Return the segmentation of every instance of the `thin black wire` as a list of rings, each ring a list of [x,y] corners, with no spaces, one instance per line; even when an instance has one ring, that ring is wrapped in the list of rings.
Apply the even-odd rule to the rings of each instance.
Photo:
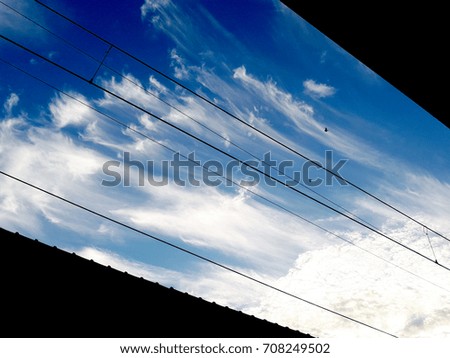
[[[106,51],[105,51],[104,55],[95,72],[91,78],[90,82],[93,82],[95,79],[99,70],[100,70],[104,63],[104,62],[108,56],[112,48],[110,45]]]
[[[47,5],[39,0],[34,0],[40,5],[59,16],[105,43],[113,47],[117,50],[172,82],[187,91],[234,119],[275,143],[306,160],[313,162],[310,158],[273,137],[261,130],[253,126],[217,104],[200,94],[168,75],[157,69],[135,56],[78,23]],[[318,162],[317,163],[319,168],[324,170],[342,180],[351,186],[398,213],[434,233],[444,239],[450,242],[449,238],[424,224],[373,194],[354,183],[344,178],[340,174],[335,173]]]
[[[385,238],[431,262],[450,272],[450,268],[446,266],[434,261],[425,255],[392,238],[380,231],[362,222],[313,197],[303,192],[292,186],[290,186],[277,178],[272,177],[272,176],[242,160],[187,131],[173,124],[132,102],[97,84],[87,79],[73,71],[59,64],[3,35],[0,34],[0,38],[49,63],[75,77],[99,89],[117,99],[137,109],[162,122],[195,140],[220,153],[236,161],[241,165],[245,166],[287,188],[346,218]]]
[[[175,244],[143,231],[101,213],[60,196],[12,175],[0,170],[0,174],[41,192],[53,197],[96,216],[132,231],[150,238],[175,249],[190,255],[240,276],[276,291],[328,312],[366,327],[395,338],[399,338],[393,334],[353,318],[305,299],[260,280],[223,264]]]
[[[0,0],[0,3],[32,23],[82,54],[100,64],[91,78],[91,82],[94,81],[97,74],[102,66],[141,89],[147,94],[152,96],[171,108],[202,127],[220,138],[230,144],[249,155],[255,159],[269,166],[269,164],[255,155],[209,127],[160,97],[149,91],[143,86],[104,63],[113,46],[110,43],[101,61],[92,56],[88,53],[64,38],[15,9]],[[314,193],[318,196],[346,212],[354,217],[378,230],[377,227],[344,207],[302,183],[279,169],[270,165],[271,170],[274,170],[308,190]]]
[[[341,317],[349,319],[357,323],[359,323],[376,330],[394,337],[397,337],[387,332],[383,331],[371,326],[350,318],[315,304],[302,299],[299,297],[293,295],[271,286],[272,285],[265,284],[265,283],[247,276],[247,275],[234,271],[236,270],[230,269],[228,268],[231,271],[241,275],[242,276],[252,280],[283,293],[288,294],[288,295],[301,300],[307,303],[309,303],[315,306],[326,310],[332,313],[334,313],[340,315]],[[284,210],[289,212],[308,222],[333,235],[369,253],[401,269],[414,275],[419,278],[421,278],[421,277],[414,274],[392,263],[374,254],[369,251],[362,248],[358,246],[352,242],[341,237],[323,228],[316,224],[311,222],[295,213],[273,202],[266,198],[262,197],[263,199],[268,201]],[[106,216],[101,215],[81,206],[67,200],[63,198],[46,191],[31,184],[9,175],[3,172],[0,172],[0,173],[34,188],[64,201],[70,204],[71,204],[88,211],[99,216],[103,217],[104,219],[108,219]],[[91,82],[92,82],[96,75],[98,71],[101,67],[109,52],[112,48],[113,47],[111,44],[101,62],[100,65],[91,80]],[[219,267],[226,268],[222,265],[217,263],[215,263],[206,258],[201,257],[197,255],[193,255],[215,264],[219,266]],[[83,104],[86,105],[85,103],[61,91],[60,92],[64,94],[65,94]],[[247,188],[243,187],[243,188],[248,190],[254,194],[261,197],[260,195],[255,193]],[[209,128],[205,126],[207,129],[220,136],[220,135]],[[348,212],[349,211],[344,208],[335,203],[333,203],[336,205]],[[441,287],[427,280],[426,281],[438,287]],[[224,137],[221,137],[225,140],[227,140],[233,144],[235,143],[233,143]],[[39,26],[41,26],[32,20],[28,18],[31,22],[32,21]],[[8,7],[10,7],[1,1],[0,2],[3,4]],[[85,54],[94,59],[94,58],[86,53],[83,54]],[[434,255],[434,251],[432,247],[430,241],[430,245],[432,249]],[[131,127],[125,125],[127,128],[132,129]],[[315,192],[317,195],[322,196],[321,194]],[[190,253],[189,252],[185,250],[181,250],[188,253]],[[288,177],[287,175],[278,171],[278,172],[287,176]],[[123,226],[127,227],[128,226],[124,224],[121,226]],[[428,239],[429,241],[428,233],[426,233]],[[83,52],[83,51],[75,47],[78,50]],[[306,188],[311,190],[314,192],[313,190],[307,187]],[[98,111],[98,110],[92,107],[90,108],[94,109]],[[157,238],[147,235],[148,236],[157,239]],[[110,219],[109,220],[115,222],[114,220]],[[162,145],[161,143],[157,142],[158,144]],[[236,184],[242,187],[242,186],[236,183],[234,184]],[[106,114],[99,112],[100,113],[104,115]],[[324,199],[328,200],[329,201],[328,199],[324,197]],[[173,107],[177,110],[179,110],[177,108]],[[226,178],[224,179],[228,180],[230,179]],[[127,228],[131,229],[133,228],[129,227]],[[191,119],[195,121],[192,117]],[[202,124],[200,123],[196,121],[197,123]],[[61,37],[59,38],[63,40]],[[180,111],[180,112],[184,114],[184,113]],[[186,158],[188,157],[182,156]],[[170,245],[174,247],[176,246]],[[64,42],[68,43],[67,41]],[[4,62],[6,61],[1,60]],[[95,61],[99,62],[98,60]],[[120,75],[123,77],[125,76]],[[143,135],[142,133],[139,134]],[[118,224],[118,222],[115,223]],[[168,244],[170,243],[165,243]]]
[[[424,230],[424,232],[428,240],[428,242],[430,246],[432,252],[435,259],[435,262],[438,262],[433,246],[431,242],[431,240],[429,236],[428,231],[425,227]]]
[[[27,20],[45,31],[58,39],[70,47],[93,60],[99,63],[100,61],[96,58],[87,52],[83,50],[64,38],[32,19],[16,9],[7,4],[1,0],[0,1],[0,3],[9,9]]]
[[[203,170],[220,176],[229,182],[249,192],[255,196],[288,213],[329,234],[345,242],[350,244],[367,253],[413,276],[445,291],[450,292],[449,290],[392,262],[376,254],[333,232],[289,209],[258,193],[253,191],[246,186],[244,186],[238,183],[216,171],[212,170],[201,163],[201,165]],[[6,64],[49,87],[78,103],[98,113],[110,121],[123,127],[164,148],[174,154],[178,154],[185,159],[197,165],[196,161],[180,153],[167,145],[162,143],[140,131],[113,117],[101,111],[95,107],[62,90],[42,79],[37,77],[17,66],[1,58],[0,61]]]
[[[126,76],[120,73],[116,70],[110,67],[103,63],[103,66],[115,74],[126,80],[142,90],[147,94],[152,96],[184,116],[188,118],[205,129],[217,136],[231,145],[244,152],[253,158],[259,161],[264,164],[269,165],[270,169],[275,171],[291,180],[295,183],[312,192],[321,198],[341,209],[354,217],[376,229],[378,229],[377,227],[339,204],[316,191],[304,184],[300,181],[294,178],[287,174],[283,171],[276,167],[272,166],[268,163],[254,154],[217,132],[198,120],[197,120],[183,111],[153,93],[140,84]]]

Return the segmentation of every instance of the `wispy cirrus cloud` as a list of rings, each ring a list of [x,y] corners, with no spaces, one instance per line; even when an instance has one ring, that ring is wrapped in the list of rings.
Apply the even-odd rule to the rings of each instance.
[[[377,149],[370,146],[342,128],[337,125],[328,133],[324,134],[324,123],[318,120],[314,107],[303,100],[295,97],[272,81],[263,81],[251,74],[246,70],[245,65],[235,69],[233,74],[233,78],[241,83],[255,94],[260,101],[274,109],[284,116],[285,120],[293,124],[296,128],[298,134],[307,134],[313,139],[325,144],[329,148],[337,150],[352,160],[360,162],[370,166],[379,167],[381,162],[384,168],[387,165],[386,160],[382,161],[382,153]]]
[[[6,114],[6,116],[11,116],[13,108],[17,106],[19,102],[19,96],[15,93],[11,93],[7,98],[5,102],[4,103],[3,107]]]
[[[304,93],[312,97],[317,98],[323,98],[332,96],[336,93],[336,89],[333,87],[329,85],[323,83],[319,83],[314,80],[310,79],[303,81]]]
[[[158,234],[172,237],[191,246],[210,249],[230,257],[247,257],[248,266],[264,267],[269,258],[283,257],[279,264],[263,269],[282,272],[287,268],[286,263],[296,258],[294,253],[311,245],[315,247],[324,243],[315,240],[315,228],[307,228],[290,215],[257,202],[243,191],[229,191],[214,187],[188,188],[171,185],[160,188],[148,186],[122,190],[120,186],[116,189],[119,195],[111,196],[110,192],[100,186],[102,165],[109,158],[103,153],[112,149],[119,155],[125,150],[132,151],[134,158],[144,160],[151,158],[156,161],[165,157],[160,154],[161,149],[156,144],[129,131],[101,119],[101,115],[77,101],[61,95],[51,98],[47,112],[41,114],[50,118],[40,127],[34,127],[24,119],[6,119],[1,122],[2,136],[0,151],[5,152],[11,147],[15,147],[15,153],[20,156],[21,161],[8,161],[6,155],[0,164],[5,171],[69,198],[81,198],[93,208],[115,216]],[[32,206],[37,221],[41,215],[55,225],[90,235],[98,234],[98,224],[88,224],[81,219],[77,224],[71,220],[73,210],[58,204],[52,199],[42,194],[37,194],[29,198],[16,189],[17,184],[9,184],[5,178],[6,183],[2,191],[9,217],[13,214],[22,215],[17,210]],[[102,99],[89,101],[81,95],[71,92],[72,97],[93,106],[100,103],[106,112],[110,108],[119,113],[123,105],[109,97]],[[145,101],[140,88],[132,87],[126,82],[112,82],[114,89],[137,101]],[[123,120],[147,132],[145,119],[140,116],[127,116]],[[194,114],[203,111],[202,107],[191,106]],[[280,219],[285,223],[283,229],[277,224]],[[115,200],[127,197],[120,205]],[[76,126],[78,132],[72,132],[70,126]],[[171,141],[170,136],[165,138],[166,143]],[[21,225],[18,219],[13,226]],[[301,232],[302,240],[296,238]]]
[[[144,4],[140,7],[142,17],[146,17],[149,13],[159,10],[163,9],[165,7],[169,6],[171,2],[171,0],[145,0]]]
[[[66,113],[79,107],[60,98],[56,97],[50,100],[48,112],[52,121],[41,118],[30,120],[27,113],[23,111],[19,117],[5,117],[0,122],[0,166],[5,172],[69,199],[75,199],[86,204],[92,200],[98,203],[103,202],[96,207],[102,210],[112,203],[107,195],[103,196],[99,191],[99,172],[106,157],[101,152],[82,144],[67,133],[60,132],[60,118],[52,116],[52,109],[58,108],[57,114]],[[1,218],[4,225],[13,228],[25,230],[30,234],[38,234],[42,228],[51,223],[63,228],[76,231],[82,234],[91,235],[97,230],[95,222],[90,223],[88,215],[83,216],[80,211],[44,194],[2,176],[2,184],[0,188],[0,200],[6,204],[1,212]],[[71,113],[77,125],[86,125],[85,121],[79,121],[76,113]],[[33,126],[33,120],[39,120],[42,124],[38,127]],[[84,107],[81,111],[86,115]],[[79,219],[74,222],[73,217]]]
[[[183,59],[181,57],[177,52],[176,49],[172,49],[170,53],[170,58],[172,59],[172,63],[171,64],[174,69],[174,75],[177,79],[182,80],[186,80],[189,76],[189,72],[185,64]]]
[[[328,240],[317,240],[318,232],[294,217],[259,203],[242,190],[235,194],[227,194],[216,188],[206,187],[189,189],[180,187],[167,186],[147,191],[148,198],[145,202],[151,203],[113,211],[114,214],[135,225],[151,232],[157,232],[174,238],[192,246],[213,250],[235,259],[245,259],[247,267],[257,267],[263,272],[267,273],[284,272],[289,266],[289,262],[295,259],[296,254],[309,248],[324,245]],[[284,222],[283,228],[278,225],[279,219]],[[273,262],[269,267],[265,264],[269,261]]]

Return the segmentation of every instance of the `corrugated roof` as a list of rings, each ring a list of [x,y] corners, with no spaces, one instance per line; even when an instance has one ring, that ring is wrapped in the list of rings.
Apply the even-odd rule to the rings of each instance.
[[[158,284],[100,264],[59,249],[0,228],[0,267],[2,286],[2,306],[13,314],[2,317],[2,337],[115,337],[188,338],[291,337],[307,338],[312,336],[231,309]]]

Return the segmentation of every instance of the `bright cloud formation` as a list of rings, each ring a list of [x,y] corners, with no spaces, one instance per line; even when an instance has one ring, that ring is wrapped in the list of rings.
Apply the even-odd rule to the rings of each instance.
[[[133,107],[119,99],[69,81],[58,84],[69,96],[38,86],[30,79],[2,93],[3,111],[0,121],[0,167],[4,171],[176,245],[182,246],[297,296],[404,337],[448,337],[448,274],[437,266],[281,185],[272,187],[261,182],[249,191],[241,187],[178,186],[170,179],[169,185],[158,187],[147,183],[139,187],[139,169],[134,165],[132,185],[102,186],[104,162],[114,160],[123,165],[125,151],[140,162],[171,160],[174,151],[186,155],[193,152],[202,160],[230,161],[224,153],[246,160],[259,160],[269,151],[276,160],[292,159],[296,170],[306,160],[256,132],[252,126],[314,160],[322,159],[326,150],[349,161],[345,174],[375,194],[448,236],[450,232],[448,221],[450,185],[445,175],[447,156],[436,154],[437,170],[426,170],[417,148],[424,133],[409,133],[403,138],[385,125],[387,109],[376,113],[383,121],[367,117],[371,103],[392,90],[379,82],[380,93],[370,97],[367,113],[345,107],[333,108],[316,99],[331,97],[343,88],[355,96],[355,102],[366,103],[347,81],[333,83],[336,87],[313,80],[316,66],[328,74],[336,69],[326,67],[342,54],[304,30],[304,24],[273,7],[273,1],[260,2],[271,16],[255,19],[256,33],[279,23],[299,36],[299,46],[323,46],[316,53],[325,55],[301,63],[305,53],[295,55],[295,64],[276,64],[285,49],[284,39],[261,32],[262,48],[241,30],[210,3],[147,0],[132,13],[141,15],[141,22],[128,27],[150,26],[161,31],[142,34],[130,52],[141,50],[147,42],[155,62],[165,64],[167,73],[219,106],[239,117],[247,126],[148,69],[112,50],[105,62],[117,72],[100,69],[96,82],[137,106]],[[0,181],[0,224],[7,229],[16,230],[45,242],[45,237],[65,237],[56,244],[104,264],[255,315],[321,337],[379,337],[380,334],[216,267],[155,244],[149,237],[141,237],[2,177]],[[348,186],[329,185],[316,188],[300,187],[310,197],[368,221],[373,226],[429,258],[434,258],[424,229]],[[449,243],[428,231],[433,250],[441,264],[450,263]],[[35,60],[38,75],[57,82],[62,76],[48,75]],[[339,57],[342,68],[358,69],[352,60]],[[221,153],[181,132],[186,131],[220,149]],[[281,173],[269,170],[270,174],[285,179]],[[45,53],[58,49],[54,43]],[[0,67],[8,75],[12,69]],[[268,55],[265,47],[275,48]],[[111,30],[111,39],[119,35]],[[408,157],[401,154],[406,146]],[[308,78],[299,84],[297,78]]]
[[[313,97],[322,98],[333,96],[336,92],[335,88],[326,84],[321,83],[317,83],[317,82],[311,79],[310,79],[303,81],[304,91],[305,93]]]
[[[7,116],[10,116],[14,107],[19,103],[19,97],[17,94],[13,93],[11,93],[4,103],[4,110]]]

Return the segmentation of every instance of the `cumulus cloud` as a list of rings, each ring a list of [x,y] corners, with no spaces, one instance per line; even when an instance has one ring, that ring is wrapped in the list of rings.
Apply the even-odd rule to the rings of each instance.
[[[372,236],[361,241],[360,245],[369,245],[372,250],[385,251],[385,257],[442,286],[444,290],[372,257],[362,254],[355,247],[347,245],[332,246],[300,255],[295,265],[286,276],[278,280],[277,285],[288,291],[319,304],[402,337],[435,337],[437,331],[442,338],[448,333],[445,328],[449,323],[448,319],[442,319],[442,310],[450,296],[446,272],[417,258],[412,257],[405,251],[398,247],[393,247],[386,253],[384,244],[370,242],[377,239]],[[255,307],[254,312],[269,319],[278,319],[292,327],[311,327],[316,335],[323,337],[335,336],[342,337],[381,337],[379,333],[329,314],[270,292],[261,301],[260,307]],[[446,259],[450,260],[450,250],[446,250]],[[406,230],[402,233],[406,239],[410,233]],[[424,321],[421,317],[428,317]]]
[[[305,94],[307,94],[313,97],[319,98],[323,98],[332,96],[336,93],[336,89],[333,87],[329,85],[321,83],[317,83],[317,82],[311,79],[310,79],[303,81],[304,90]]]

